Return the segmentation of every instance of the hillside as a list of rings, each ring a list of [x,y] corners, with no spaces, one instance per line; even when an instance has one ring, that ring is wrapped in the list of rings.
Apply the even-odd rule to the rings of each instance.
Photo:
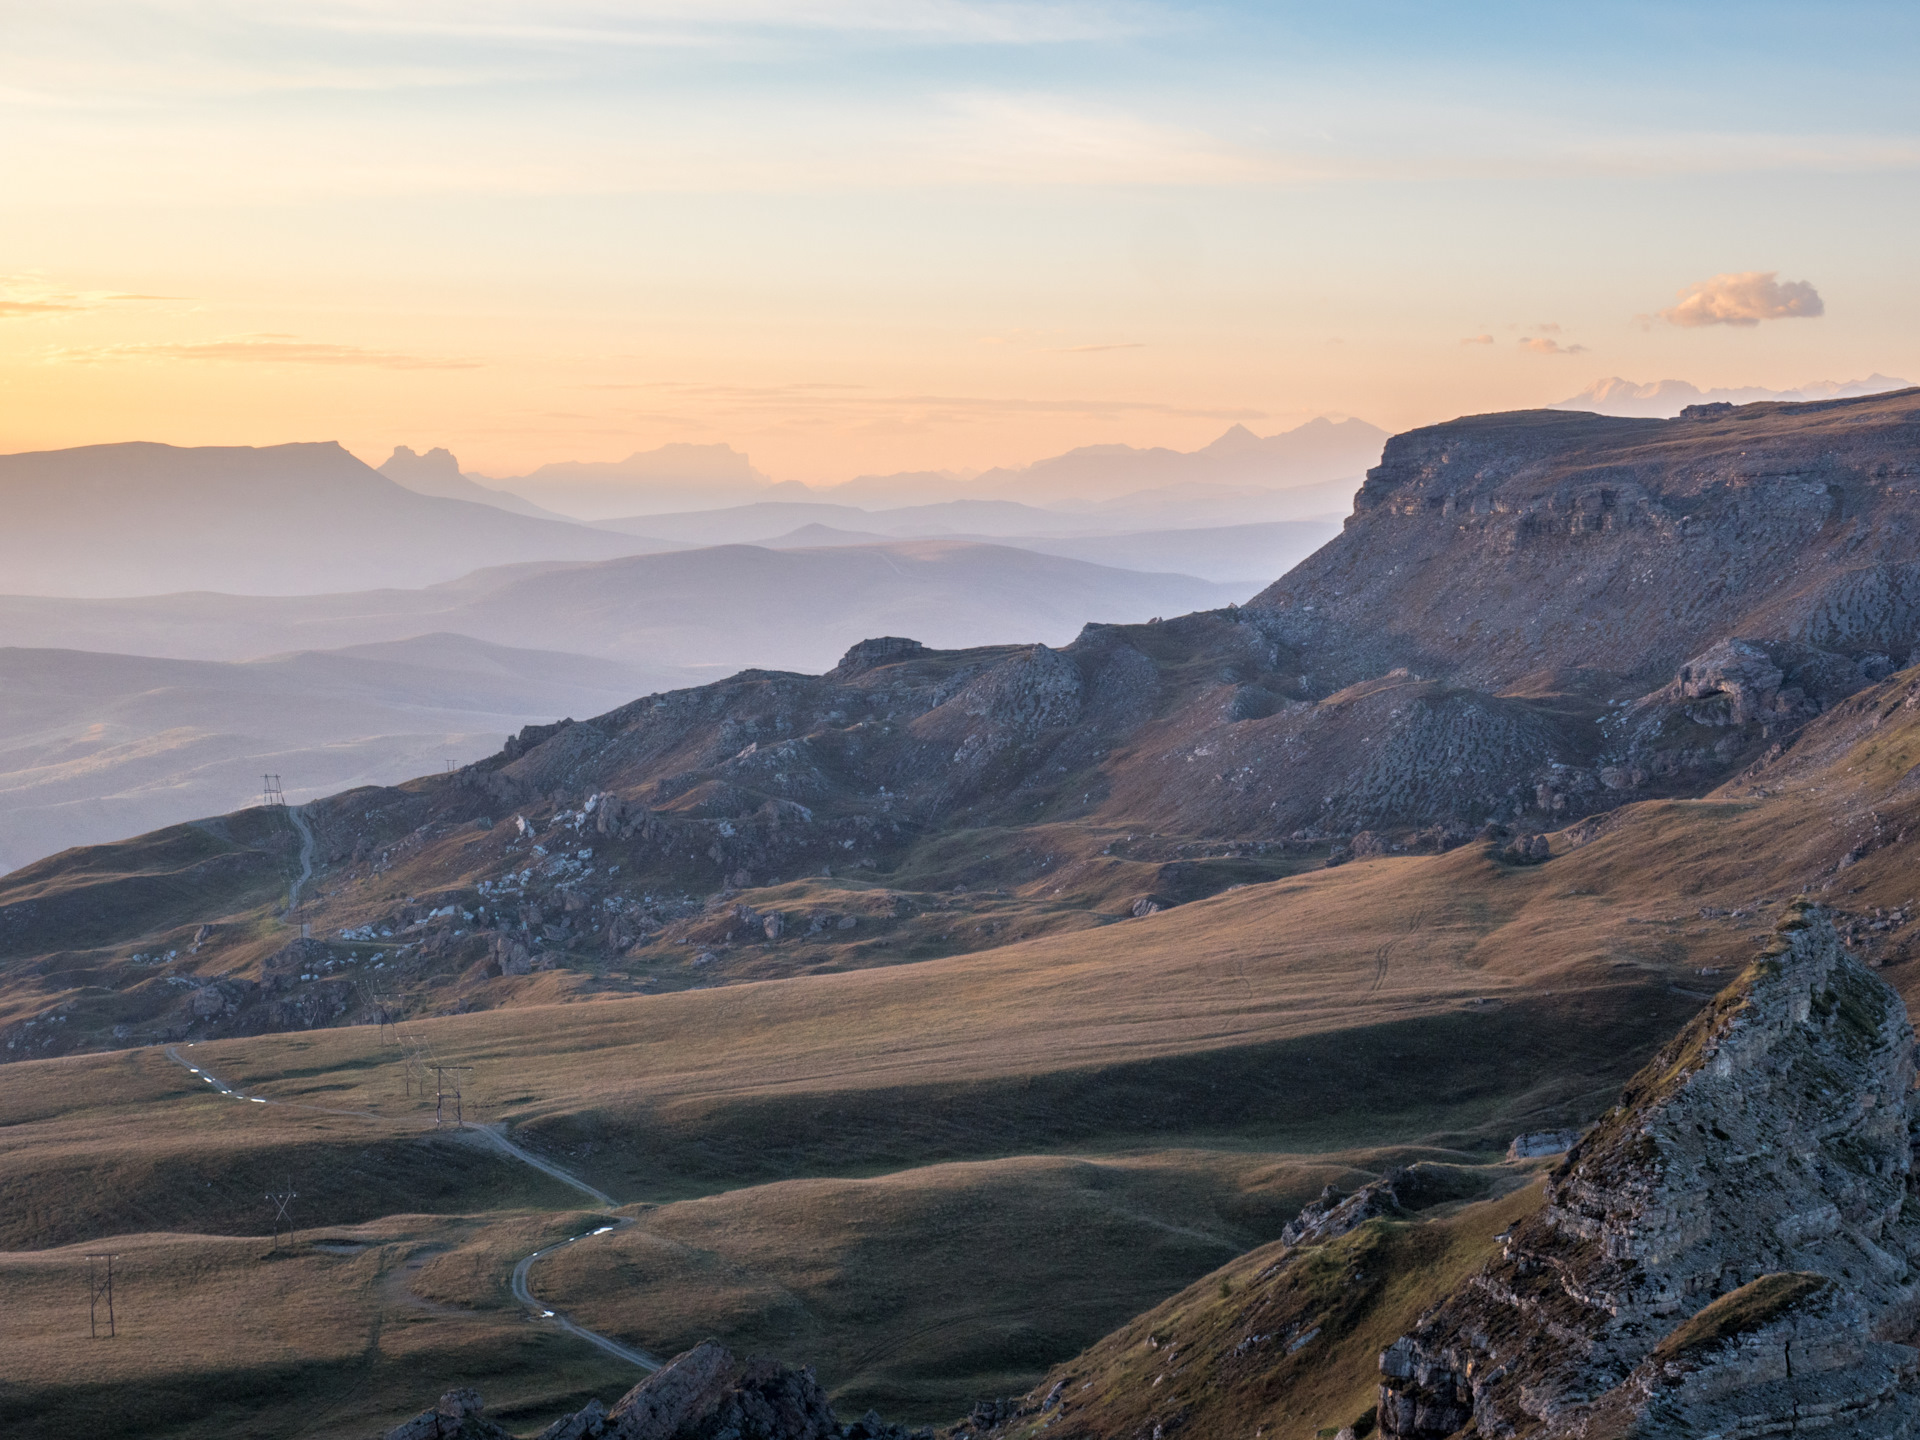
[[[1020,466],[996,467],[970,479],[926,473],[866,476],[819,490],[820,499],[840,504],[880,507],[937,499],[1010,500],[1036,506],[1083,511],[1104,507],[1155,508],[1177,492],[1238,492],[1243,504],[1264,495],[1321,492],[1331,484],[1354,479],[1377,462],[1386,433],[1358,419],[1332,420],[1323,416],[1264,438],[1237,423],[1209,444],[1191,452],[1118,444],[1086,446]],[[1317,499],[1316,506],[1283,514],[1258,514],[1259,519],[1300,518],[1346,507]],[[1142,525],[1179,523],[1175,512],[1140,519]]]
[[[597,711],[676,677],[578,656],[506,649],[451,634],[321,652],[310,651],[242,663],[160,659],[75,651],[0,648],[0,873],[75,845],[99,843],[253,803],[265,771],[281,775],[294,802],[360,785],[391,783],[486,755],[522,726]]]
[[[1452,1168],[1467,1197],[1528,1178],[1495,1163],[1511,1135],[1590,1120],[1641,1060],[1770,938],[1784,898],[1809,885],[1832,905],[1854,954],[1913,991],[1910,829],[1920,822],[1900,781],[1920,758],[1919,674],[1904,674],[1838,708],[1767,773],[1706,801],[1644,803],[1554,836],[1546,863],[1516,864],[1487,844],[1429,857],[1379,858],[1245,888],[1132,921],[1110,908],[1100,924],[941,957],[937,937],[1035,912],[1059,890],[1132,892],[1140,863],[1104,857],[1061,885],[1046,866],[959,894],[931,875],[789,882],[727,898],[785,919],[780,938],[713,944],[727,966],[755,954],[793,978],[675,992],[710,971],[684,949],[500,977],[468,1000],[505,1008],[412,1022],[442,1062],[477,1064],[469,1092],[519,1140],[644,1208],[634,1225],[544,1263],[540,1294],[586,1323],[662,1354],[708,1335],[818,1363],[837,1404],[935,1420],[1020,1388],[1187,1284],[1202,1298],[1264,1294],[1272,1258],[1255,1253],[1325,1184],[1353,1188],[1417,1160]],[[348,1270],[296,1294],[378,1302],[347,1334],[409,1316],[425,1375],[386,1360],[372,1389],[317,1362],[304,1374],[347,1435],[412,1411],[467,1375],[528,1429],[585,1400],[579,1376],[492,1329],[513,1314],[503,1278],[530,1225],[504,1175],[462,1175],[421,1149],[447,1188],[394,1199],[333,1162],[385,1136],[398,1166],[420,1145],[421,1101],[402,1084],[402,1053],[369,1026],[199,1043],[192,1055],[250,1093],[327,1112],[231,1104],[181,1088],[157,1050],[33,1061],[20,1070],[0,1190],[90,1197],[59,1220],[28,1209],[30,1232],[63,1245],[118,1233],[134,1253],[159,1253],[135,1229],[213,1236],[259,1232],[247,1180],[262,1168],[294,1170],[326,1242],[350,1253],[399,1242],[453,1253],[375,1293]],[[244,1014],[252,983],[295,1016],[321,1018],[357,992],[345,976],[400,947],[438,948],[437,921],[302,958],[325,978],[261,973],[240,961],[250,872],[205,870],[237,906],[199,953],[153,968],[70,956],[33,985],[92,983],[6,1038],[56,1056],[112,993],[125,1015],[170,972]],[[1374,1260],[1419,1267],[1346,1353],[1296,1435],[1359,1413],[1381,1349],[1531,1201],[1502,1201],[1443,1235],[1397,1240]],[[252,828],[172,839],[173,857],[123,850],[117,879],[95,860],[90,904],[223,856],[274,855],[273,816],[253,811]],[[368,859],[386,889],[415,894],[492,866],[458,827]],[[97,1403],[59,1350],[34,1345],[29,1396],[53,1427]],[[216,1345],[193,1362],[236,1403],[283,1392]],[[245,1267],[198,1264],[197,1306],[249,1284]],[[213,1180],[206,1192],[171,1185],[147,1147]],[[5,1261],[44,1289],[67,1252]],[[474,901],[523,908],[583,887],[573,883]],[[54,926],[65,902],[44,877],[26,899]],[[119,1170],[101,1169],[101,1142],[140,1134]],[[258,877],[281,895],[291,845]],[[632,1382],[604,1369],[589,1391],[608,1399]],[[264,1305],[260,1321],[292,1336],[292,1314]],[[381,1218],[396,1203],[446,1220]],[[859,917],[850,938],[815,914]],[[352,865],[323,882],[352,892]],[[329,926],[370,912],[322,910]]]
[[[0,632],[22,647],[100,650],[196,659],[252,659],[293,650],[328,649],[449,632],[503,646],[597,656],[661,673],[695,667],[708,676],[754,665],[799,669],[827,669],[848,646],[871,634],[916,630],[935,643],[970,646],[1007,636],[1065,644],[1090,616],[1133,621],[1242,599],[1247,591],[1177,575],[1143,573],[994,545],[949,541],[905,541],[848,550],[831,547],[780,552],[750,546],[720,546],[589,563],[543,563],[487,569],[427,588],[296,596],[237,597],[197,593],[118,600],[71,600],[0,596]]]
[[[1540,671],[1590,669],[1635,682],[1664,677],[1719,642],[1739,638],[1779,647],[1788,666],[1810,667],[1808,694],[1824,698],[1874,672],[1902,664],[1920,636],[1911,594],[1920,549],[1916,536],[1920,389],[1858,399],[1709,409],[1672,420],[1631,420],[1547,411],[1473,417],[1396,436],[1360,491],[1343,535],[1251,601],[1270,633],[1309,652],[1335,685],[1370,678],[1396,666],[1488,689],[1510,686]]]
[[[11,595],[129,596],[192,590],[264,595],[433,584],[484,566],[532,560],[604,558],[634,552],[634,542],[585,526],[506,513],[490,504],[425,496],[396,484],[334,444],[188,448],[134,443],[0,456],[0,501],[9,519],[0,536],[0,576]]]
[[[1239,523],[1213,527],[1176,526],[1142,531],[1098,522],[1087,515],[1045,511],[1008,502],[960,502],[872,512],[844,506],[762,503],[726,511],[603,522],[610,528],[699,537],[706,543],[752,543],[780,549],[877,544],[892,538],[932,538],[996,544],[1147,573],[1177,573],[1230,585],[1285,572],[1339,532],[1335,518],[1260,521],[1242,518]]]
[[[1920,1414],[1906,1267],[1920,1246],[1910,1202],[1913,1027],[1903,1000],[1847,951],[1821,911],[1796,901],[1757,957],[1630,1081],[1616,1104],[1567,1151],[1572,1134],[1538,1137],[1542,1152],[1567,1153],[1541,1184],[1461,1207],[1511,1178],[1417,1163],[1347,1193],[1330,1188],[1277,1243],[1249,1253],[1055,1370],[1022,1400],[998,1406],[967,1434],[1105,1440],[1156,1432],[1377,1435],[1388,1440],[1528,1434],[1550,1439],[1628,1434],[1654,1440],[1817,1431],[1859,1437],[1901,1434]]]

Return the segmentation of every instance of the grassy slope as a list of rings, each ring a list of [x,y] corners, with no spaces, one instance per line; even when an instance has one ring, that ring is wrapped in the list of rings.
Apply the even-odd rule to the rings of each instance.
[[[537,1282],[550,1302],[580,1305],[593,1322],[660,1346],[704,1332],[822,1361],[824,1377],[848,1403],[886,1396],[903,1413],[950,1414],[959,1388],[1015,1389],[1128,1313],[1210,1270],[1230,1248],[1257,1240],[1331,1168],[1387,1163],[1353,1148],[1397,1143],[1500,1144],[1515,1130],[1591,1113],[1717,983],[1692,972],[1743,963],[1770,915],[1701,916],[1813,890],[1858,913],[1906,901],[1917,798],[1901,787],[1920,754],[1915,715],[1892,687],[1845,706],[1788,761],[1715,798],[1636,805],[1544,867],[1505,868],[1471,848],[1435,858],[1375,860],[1231,892],[1150,918],[921,963],[586,1005],[535,1007],[417,1022],[442,1058],[470,1062],[491,1113],[623,1199],[659,1202],[635,1229],[570,1253]],[[419,1111],[373,1031],[342,1030],[209,1043],[194,1051],[226,1075],[288,1100],[380,1111],[377,1122],[217,1101],[151,1052],[18,1064],[1,1104],[0,1184],[74,1208],[76,1237],[175,1227],[232,1232],[253,1175],[303,1152],[309,1173],[334,1174],[338,1155],[418,1146]],[[571,1205],[507,1176],[454,1176],[444,1208],[490,1214],[410,1285],[495,1307],[533,1206]],[[336,1350],[316,1343],[308,1430],[327,1434],[327,1404],[390,1417],[483,1363],[514,1376],[524,1328],[506,1322],[499,1334],[423,1358],[404,1384],[370,1390]],[[158,1350],[104,1387],[87,1347],[48,1344],[27,1371],[45,1425],[105,1403],[148,1365],[156,1385],[175,1372]],[[1285,1423],[1334,1424],[1366,1386],[1338,1379],[1327,1357]],[[178,1373],[254,1375],[245,1337],[215,1330]],[[368,1189],[387,1159],[340,1180],[343,1222],[405,1203]],[[206,1305],[240,1303],[262,1272],[207,1262]],[[74,1255],[49,1287],[45,1326],[70,1338]],[[167,1213],[188,1164],[208,1165],[216,1200]],[[1902,989],[1914,989],[1903,928],[1869,935]],[[362,1283],[337,1266],[300,1302],[325,1308]],[[539,1390],[510,1378],[487,1383],[497,1399]],[[52,1264],[45,1251],[6,1257],[9,1267]],[[199,1433],[248,1433],[238,1419]],[[580,1352],[543,1338],[541,1355]]]
[[[470,1243],[477,1220],[397,1215],[370,1225],[307,1232],[272,1256],[265,1240],[168,1233],[127,1235],[54,1250],[0,1255],[0,1279],[9,1303],[0,1309],[0,1350],[8,1357],[0,1397],[9,1439],[98,1433],[166,1437],[243,1436],[364,1436],[378,1432],[455,1384],[480,1384],[497,1414],[534,1427],[594,1393],[616,1393],[634,1380],[633,1370],[528,1321],[490,1291],[476,1306],[439,1301],[417,1277]],[[116,1251],[116,1338],[88,1339],[86,1251]],[[580,1218],[541,1215],[494,1223],[531,1247]]]
[[[1059,1408],[1007,1427],[1008,1440],[1026,1440],[1042,1431],[1058,1440],[1115,1440],[1167,1430],[1208,1436],[1261,1435],[1287,1440],[1329,1435],[1373,1407],[1378,1384],[1378,1353],[1411,1327],[1421,1313],[1478,1269],[1496,1251],[1495,1237],[1540,1203],[1540,1188],[1531,1184],[1498,1198],[1411,1223],[1378,1219],[1327,1243],[1292,1251],[1275,1244],[1243,1255],[1051,1371],[1036,1389],[1038,1399],[1059,1388]]]
[[[1187,1149],[1102,1157],[1032,1157],[930,1166],[870,1179],[788,1181],[660,1207],[598,1248],[555,1257],[542,1292],[563,1295],[586,1323],[670,1354],[716,1331],[749,1350],[804,1357],[817,1366],[845,1408],[939,1420],[964,1412],[976,1398],[1020,1390],[1048,1363],[1138,1312],[1142,1305],[1277,1234],[1282,1223],[1327,1183],[1358,1184],[1404,1153],[1292,1156]]]

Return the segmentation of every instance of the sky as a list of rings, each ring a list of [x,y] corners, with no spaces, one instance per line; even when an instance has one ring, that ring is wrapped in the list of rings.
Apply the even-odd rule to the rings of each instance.
[[[464,0],[61,0],[0,0],[0,452],[136,439],[207,445],[334,439],[376,463],[396,444],[452,447],[469,470],[504,477],[556,459],[606,460],[671,441],[732,443],[774,478],[830,482],[861,473],[1013,465],[1089,442],[1199,446],[1237,421],[1266,435],[1324,413],[1401,429],[1463,413],[1553,403],[1605,376],[1739,386],[1920,374],[1920,284],[1909,256],[1920,225],[1920,8],[1907,4],[1036,4],[925,0]]]

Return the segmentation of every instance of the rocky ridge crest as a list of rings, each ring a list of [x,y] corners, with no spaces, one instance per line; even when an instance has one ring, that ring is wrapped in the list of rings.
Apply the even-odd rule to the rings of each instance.
[[[1920,1427],[1920,1353],[1907,1344],[1920,1322],[1920,1210],[1913,1197],[1914,1031],[1898,995],[1845,951],[1827,921],[1796,907],[1765,954],[1655,1058],[1550,1178],[1545,1205],[1506,1234],[1500,1256],[1383,1353],[1378,1428],[1394,1440],[1436,1440],[1445,1436],[1756,1436],[1821,1425],[1837,1435],[1903,1436]]]

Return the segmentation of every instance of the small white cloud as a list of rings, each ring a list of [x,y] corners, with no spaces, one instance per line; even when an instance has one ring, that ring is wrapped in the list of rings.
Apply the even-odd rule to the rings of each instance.
[[[1116,343],[1088,344],[1062,348],[1053,353],[1096,353],[1109,351],[1148,348],[1144,342],[1120,342]]]
[[[1588,347],[1578,344],[1562,346],[1558,341],[1548,337],[1524,337],[1519,340],[1521,348],[1534,353],[1567,355],[1585,353]]]
[[[1803,281],[1778,282],[1776,272],[1743,272],[1722,274],[1681,291],[1678,304],[1658,313],[1669,324],[1690,328],[1721,324],[1750,328],[1764,320],[1818,317],[1824,313],[1824,303],[1810,282]]]
[[[1460,345],[1492,345],[1494,341],[1494,336],[1486,332],[1478,335],[1464,338],[1460,341]]]

